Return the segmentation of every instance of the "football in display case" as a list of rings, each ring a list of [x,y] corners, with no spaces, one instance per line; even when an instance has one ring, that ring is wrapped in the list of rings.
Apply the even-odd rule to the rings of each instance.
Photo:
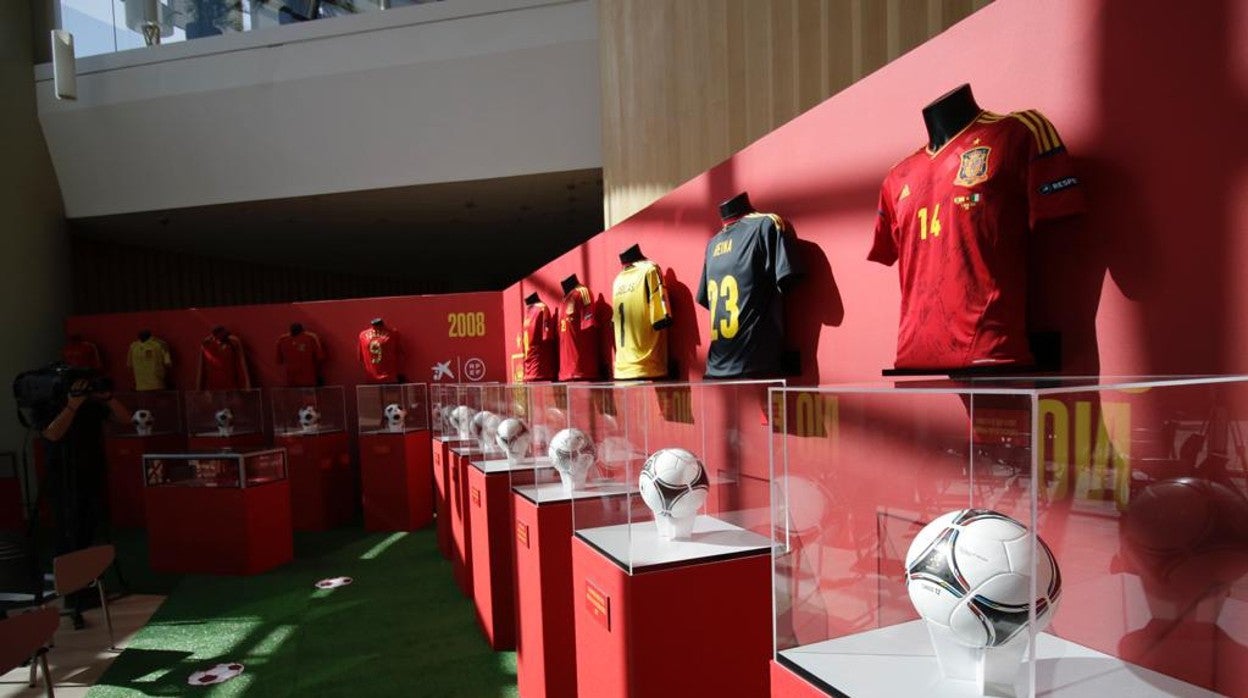
[[[1168,378],[929,380],[774,390],[772,397],[774,645],[771,695],[1080,696],[1248,696],[1248,523],[1242,420],[1248,417],[1248,377]]]
[[[183,433],[183,406],[180,394],[176,391],[138,391],[114,393],[115,398],[132,414],[129,422],[122,424],[109,421],[107,425],[109,436],[125,437],[130,436],[145,437]]]
[[[427,385],[423,383],[409,383],[405,384],[361,385],[356,386],[357,396],[358,430],[360,434],[385,433],[399,433],[428,430],[429,424],[429,406]]]
[[[228,437],[262,433],[264,422],[261,389],[206,391],[191,391],[184,393],[188,433],[191,437]]]
[[[570,459],[573,536],[571,553],[576,645],[576,681],[580,695],[766,695],[768,681],[770,608],[771,516],[769,389],[784,384],[779,381],[721,381],[698,383],[636,383],[568,385]],[[582,481],[575,471],[584,435],[592,445],[592,464]],[[670,659],[697,647],[698,663],[675,662]],[[699,621],[671,626],[673,612]],[[552,448],[565,443],[555,435]]]
[[[344,391],[341,385],[321,387],[294,387],[270,389],[271,415],[276,436],[311,435],[345,431],[346,421]]]

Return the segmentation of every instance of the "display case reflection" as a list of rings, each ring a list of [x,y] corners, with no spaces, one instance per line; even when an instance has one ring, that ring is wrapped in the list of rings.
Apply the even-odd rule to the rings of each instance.
[[[131,412],[131,420],[125,424],[107,422],[110,436],[137,437],[179,434],[183,432],[183,407],[180,394],[176,391],[137,391],[116,393],[114,397]]]
[[[241,453],[199,454],[194,453],[178,454],[151,454],[143,456],[144,480],[146,487],[235,488],[253,487],[286,479],[286,451],[282,449],[268,449],[261,451]]]

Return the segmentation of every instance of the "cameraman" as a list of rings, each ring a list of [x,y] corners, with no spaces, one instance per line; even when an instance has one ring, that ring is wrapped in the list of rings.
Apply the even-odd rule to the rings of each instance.
[[[46,441],[47,489],[56,519],[55,554],[59,555],[89,547],[94,543],[95,526],[105,513],[106,471],[103,426],[107,420],[126,424],[130,418],[129,412],[112,394],[106,383],[80,378],[72,383],[65,405],[40,432]],[[83,627],[82,611],[90,596],[81,592],[65,600],[67,610],[71,611],[75,629]]]

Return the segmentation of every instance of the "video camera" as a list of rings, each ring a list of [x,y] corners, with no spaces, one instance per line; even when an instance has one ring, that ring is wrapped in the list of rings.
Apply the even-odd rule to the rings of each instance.
[[[20,373],[14,380],[13,391],[17,403],[20,421],[27,429],[41,424],[49,419],[66,404],[69,397],[73,396],[111,392],[113,388],[112,380],[100,375],[94,369],[73,367],[63,363],[55,363],[45,367]],[[81,380],[87,381],[87,385],[80,391],[72,391],[72,385]]]

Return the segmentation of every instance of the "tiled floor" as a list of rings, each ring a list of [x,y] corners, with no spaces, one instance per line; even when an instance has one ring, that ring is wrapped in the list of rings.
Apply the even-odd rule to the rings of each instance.
[[[109,644],[102,612],[97,609],[86,612],[87,628],[74,632],[69,618],[63,618],[61,627],[56,636],[56,645],[48,655],[57,697],[78,698],[86,695],[88,688],[94,684],[118,654],[107,649]],[[114,600],[110,605],[118,646],[124,648],[130,638],[141,629],[166,597],[150,595],[131,595]],[[29,689],[27,683],[30,669],[22,667],[0,676],[0,698],[35,698],[44,695],[41,675],[38,689]]]

